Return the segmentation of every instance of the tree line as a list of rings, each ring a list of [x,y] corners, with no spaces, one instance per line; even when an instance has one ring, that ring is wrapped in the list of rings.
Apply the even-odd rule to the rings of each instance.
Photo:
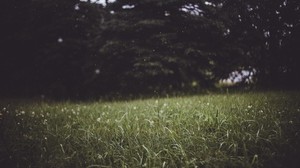
[[[0,17],[1,25],[0,29],[1,37],[0,41],[1,51],[0,69],[1,81],[1,91],[3,95],[32,95],[41,94],[72,97],[105,95],[112,92],[137,93],[167,90],[187,90],[195,88],[200,89],[214,87],[215,83],[228,77],[231,72],[240,72],[245,71],[252,72],[251,80],[256,86],[271,87],[300,87],[299,63],[300,3],[296,0],[222,0],[209,1],[201,0],[126,0],[106,1],[102,3],[78,0],[9,0],[1,3]],[[245,82],[246,77],[240,82]]]

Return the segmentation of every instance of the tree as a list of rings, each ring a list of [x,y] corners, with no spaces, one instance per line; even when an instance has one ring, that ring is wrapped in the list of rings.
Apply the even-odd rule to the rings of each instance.
[[[227,30],[225,23],[226,19],[222,18],[218,15],[222,8],[221,4],[214,4],[203,1],[181,1],[177,0],[159,1],[155,0],[145,1],[131,1],[119,0],[108,5],[106,9],[111,13],[108,20],[99,29],[98,40],[101,48],[97,54],[99,59],[99,68],[102,74],[97,77],[106,83],[104,84],[111,86],[107,89],[129,88],[132,87],[131,90],[154,88],[175,88],[179,89],[185,86],[190,87],[191,83],[197,83],[204,87],[211,86],[217,80],[226,75],[223,74],[231,72],[232,66],[229,62],[230,53],[236,52],[228,42],[226,35]]]
[[[233,21],[233,24],[230,30],[232,38],[237,40],[242,44],[241,48],[243,49],[246,61],[242,64],[244,68],[249,66],[257,71],[256,75],[260,84],[267,86],[272,86],[279,85],[283,79],[287,77],[287,69],[289,69],[289,65],[287,63],[290,56],[281,51],[285,45],[290,45],[289,41],[295,25],[299,24],[300,16],[300,2],[293,0],[279,0],[273,1],[269,0],[261,1],[229,1],[224,1],[225,8],[232,11],[231,17]]]
[[[1,3],[0,16],[1,25],[0,30],[0,56],[0,75],[1,79],[0,86],[2,94],[4,94],[8,89],[13,91],[15,83],[22,83],[21,87],[28,84],[29,80],[25,78],[25,73],[31,69],[27,66],[28,60],[21,54],[25,53],[29,55],[26,56],[32,58],[31,54],[33,49],[29,42],[31,38],[28,32],[29,23],[30,7],[31,1],[27,0],[21,2],[14,0],[10,1],[6,1]],[[19,92],[19,89],[16,89],[15,92]]]
[[[90,36],[95,24],[91,24],[101,19],[101,10],[103,6],[95,4],[91,4],[75,0],[62,1],[58,0],[30,0],[21,2],[13,1],[6,2],[1,6],[3,26],[1,32],[3,34],[1,43],[4,47],[2,60],[1,75],[8,83],[1,83],[3,89],[12,94],[12,90],[17,94],[45,94],[63,96],[74,96],[80,94],[86,78],[87,71],[84,66],[89,64],[89,44],[92,38]]]
[[[143,92],[143,91],[205,88],[213,86],[216,82],[227,77],[233,72],[255,71],[255,76],[262,85],[268,86],[276,84],[286,85],[291,82],[297,85],[299,78],[297,78],[299,59],[295,52],[299,52],[297,48],[299,36],[300,6],[298,0],[253,0],[218,0],[213,2],[201,0],[117,0],[113,2],[106,1],[106,5],[78,0],[27,0],[20,2],[13,0],[2,3],[0,17],[2,25],[0,29],[1,37],[0,41],[1,51],[0,72],[1,78],[7,81],[0,84],[3,91],[10,95],[13,91],[17,94],[21,93],[25,94],[51,94],[61,96],[97,95],[113,92]]]

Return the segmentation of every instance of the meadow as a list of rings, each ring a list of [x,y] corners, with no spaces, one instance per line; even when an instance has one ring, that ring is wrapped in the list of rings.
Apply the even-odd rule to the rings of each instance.
[[[264,91],[263,92],[233,93],[216,93],[188,96],[177,96],[166,98],[151,98],[143,99],[106,101],[102,100],[86,102],[38,100],[34,99],[1,99],[0,104],[0,167],[13,167],[60,168],[70,167],[91,168],[125,167],[170,168],[176,167],[195,168],[246,168],[255,167],[259,168],[268,167],[273,168],[296,167],[300,165],[300,91]]]

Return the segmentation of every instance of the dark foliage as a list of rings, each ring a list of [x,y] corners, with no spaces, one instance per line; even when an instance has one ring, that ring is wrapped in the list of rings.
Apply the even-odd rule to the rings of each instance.
[[[255,71],[253,78],[257,85],[262,86],[299,87],[299,41],[300,5],[297,0],[278,0],[252,1],[220,0],[212,2],[207,1],[181,0],[151,0],[133,1],[123,0],[102,4],[72,0],[61,1],[57,0],[9,0],[1,3],[0,18],[1,25],[0,30],[1,35],[0,44],[1,48],[0,73],[1,80],[0,87],[1,95],[30,96],[44,94],[59,97],[74,97],[97,96],[114,92],[129,93],[138,93],[158,91],[195,90],[213,87],[215,83],[228,77],[231,72],[244,70]]]

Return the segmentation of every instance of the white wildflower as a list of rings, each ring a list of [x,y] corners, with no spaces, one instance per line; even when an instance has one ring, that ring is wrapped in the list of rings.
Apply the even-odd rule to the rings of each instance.
[[[100,74],[100,69],[95,69],[95,74],[98,74],[96,75]]]
[[[59,37],[57,40],[58,43],[62,43],[63,42],[63,38]]]
[[[145,120],[149,122],[150,126],[153,126],[154,125],[154,121],[153,120],[145,119]]]

